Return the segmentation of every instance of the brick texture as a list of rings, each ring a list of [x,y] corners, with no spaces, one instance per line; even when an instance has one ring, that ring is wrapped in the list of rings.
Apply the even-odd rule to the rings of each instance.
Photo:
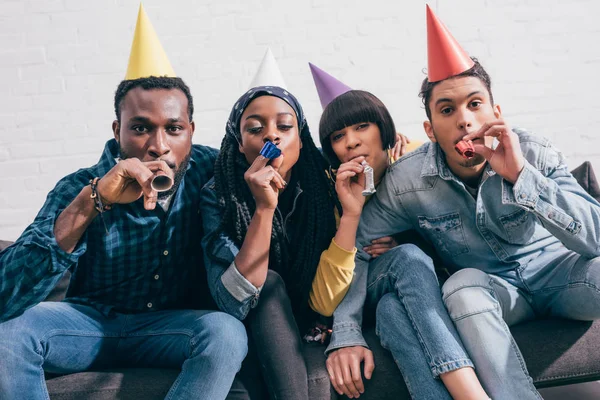
[[[267,45],[273,49],[289,88],[302,102],[315,138],[321,109],[307,64],[313,62],[352,87],[369,90],[379,96],[390,109],[399,129],[412,138],[426,140],[421,126],[425,115],[417,95],[426,62],[425,1],[353,0],[229,0],[175,1],[146,0],[144,4],[175,70],[190,86],[195,97],[197,131],[193,141],[218,147],[224,132],[225,120],[234,101],[246,89]],[[0,238],[14,240],[33,219],[51,187],[65,174],[97,161],[104,141],[111,137],[112,99],[116,86],[125,73],[139,2],[131,0],[3,0],[0,4],[0,127]],[[600,108],[598,104],[600,60],[600,30],[597,26],[600,4],[593,0],[508,0],[500,1],[430,0],[430,5],[471,55],[477,56],[493,78],[495,99],[512,125],[525,127],[552,139],[568,158],[571,168],[590,159],[600,174],[600,136],[595,132],[600,122]]]

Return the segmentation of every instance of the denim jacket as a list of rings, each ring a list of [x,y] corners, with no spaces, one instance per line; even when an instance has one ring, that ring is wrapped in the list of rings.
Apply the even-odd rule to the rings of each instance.
[[[547,140],[515,128],[525,160],[524,168],[514,185],[505,180],[486,165],[481,180],[476,198],[469,193],[463,184],[448,168],[442,151],[437,144],[428,143],[401,158],[389,168],[373,199],[365,206],[357,235],[357,249],[355,275],[349,291],[334,313],[333,335],[327,352],[344,347],[360,345],[367,347],[361,332],[363,306],[366,294],[367,271],[369,256],[361,249],[373,239],[414,228],[434,246],[446,265],[454,270],[470,267],[480,269],[487,273],[499,275],[516,286],[521,286],[523,274],[532,274],[543,265],[543,258],[553,257],[552,252],[566,248],[589,258],[600,256],[600,204],[587,193],[570,174],[563,155]]]
[[[222,220],[222,209],[218,202],[213,178],[203,188],[200,195],[200,210],[202,217],[204,236],[201,243],[203,250],[205,267],[207,271],[208,283],[212,296],[220,310],[224,311],[241,320],[245,319],[250,309],[255,307],[258,303],[262,287],[256,287],[243,276],[236,267],[234,260],[239,252],[239,248],[225,233],[221,232],[216,240],[212,241],[212,246],[209,247],[213,235],[219,227]],[[291,222],[289,218],[295,210],[296,202],[302,191],[299,184],[295,189],[294,199],[292,209],[283,221],[285,233],[290,234],[289,229]],[[226,260],[228,262],[221,262],[215,259]]]

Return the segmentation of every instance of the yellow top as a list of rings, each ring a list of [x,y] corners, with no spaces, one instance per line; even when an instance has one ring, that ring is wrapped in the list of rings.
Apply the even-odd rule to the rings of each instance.
[[[348,291],[350,285],[353,277],[355,264],[354,260],[357,250],[355,247],[352,251],[348,251],[342,248],[332,239],[329,248],[322,253],[309,296],[309,304],[312,309],[322,315],[327,316],[331,316]],[[407,152],[413,151],[423,143],[414,141],[407,146]],[[340,217],[336,208],[335,213],[337,226],[339,226]]]
[[[140,4],[139,11],[126,74],[125,80],[130,80],[152,76],[157,76],[177,77],[158,38],[154,29],[141,3]]]

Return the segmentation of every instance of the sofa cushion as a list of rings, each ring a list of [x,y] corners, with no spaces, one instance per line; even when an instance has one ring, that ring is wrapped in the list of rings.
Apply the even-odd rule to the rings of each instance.
[[[51,400],[105,400],[124,399],[163,400],[179,373],[179,370],[167,369],[135,368],[109,370],[107,371],[84,372],[56,377],[47,379],[47,385]],[[236,377],[226,400],[242,400],[248,398],[248,392],[242,380]],[[250,399],[261,399],[263,395],[255,395]]]
[[[581,165],[574,169],[571,173],[582,187],[593,197],[600,202],[600,186],[597,180],[591,164],[588,160]]]
[[[535,384],[539,388],[591,380],[600,378],[600,320],[593,323],[567,320],[553,319],[551,320],[538,320],[514,326],[512,330]],[[178,370],[140,369],[116,369],[111,372],[87,372],[58,377],[48,378],[47,383],[52,400],[72,400],[84,398],[94,400],[117,399],[154,399],[163,398],[177,375]],[[373,328],[368,328],[365,332],[365,338],[373,352],[376,365],[372,379],[365,382],[365,393],[360,397],[367,400],[409,399],[408,391],[400,373],[390,353],[381,346]],[[310,344],[305,346],[304,355],[308,370],[309,388],[309,398],[317,400],[331,400],[339,398],[330,384],[325,365],[324,347]],[[233,399],[245,392],[246,379],[237,379],[228,398]],[[263,396],[253,396],[252,399],[261,399]]]
[[[129,368],[127,369],[116,369],[109,372],[105,371],[85,372],[55,377],[47,379],[47,386],[52,400],[73,400],[86,398],[90,400],[125,399],[143,399],[152,400],[164,399],[170,387],[175,380],[179,372],[178,370],[162,369]]]
[[[65,375],[46,374],[46,383],[51,400],[70,400],[89,399],[93,400],[138,399],[164,399],[180,371],[175,369],[145,368],[118,368],[109,370],[83,372]],[[226,400],[265,399],[267,391],[261,376],[254,344],[250,342],[247,356],[232,385]]]
[[[546,387],[593,380],[600,378],[600,319],[593,322],[587,322],[559,319],[550,319],[546,320],[538,320],[514,326],[511,330],[524,357],[528,369],[537,387]]]

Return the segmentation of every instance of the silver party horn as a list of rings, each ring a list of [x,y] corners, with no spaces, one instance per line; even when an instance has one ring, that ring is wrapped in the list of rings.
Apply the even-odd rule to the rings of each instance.
[[[365,161],[364,161],[360,164],[364,166],[365,184],[365,188],[362,192],[363,197],[364,196],[368,196],[376,192],[375,185],[374,186],[373,168]]]

